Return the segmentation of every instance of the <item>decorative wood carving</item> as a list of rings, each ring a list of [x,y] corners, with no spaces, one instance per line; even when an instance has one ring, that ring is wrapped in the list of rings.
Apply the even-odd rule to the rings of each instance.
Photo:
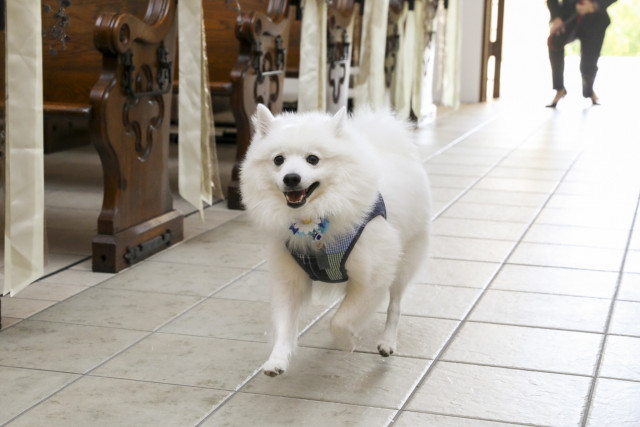
[[[396,66],[397,56],[400,46],[399,27],[399,21],[403,8],[404,0],[390,0],[389,6],[388,23],[385,53],[385,64],[384,68],[385,76],[385,84],[388,89],[391,85]]]
[[[331,112],[335,112],[342,106],[346,106],[348,98],[349,81],[351,60],[352,41],[348,33],[348,28],[352,20],[355,8],[355,0],[335,0],[328,5],[327,16],[327,59],[328,83],[327,110]]]
[[[104,172],[104,193],[103,206],[98,221],[98,234],[93,241],[93,271],[116,272],[182,239],[183,235],[183,216],[173,209],[168,179],[168,161],[172,71],[176,52],[177,19],[176,14],[177,0],[150,0],[144,21],[128,13],[104,13],[97,19],[94,36],[95,45],[103,55],[103,67],[99,80],[91,91],[91,139],[99,153]]]
[[[231,72],[232,91],[231,104],[237,128],[237,142],[236,162],[233,168],[231,180],[228,189],[228,206],[233,209],[242,209],[241,197],[239,187],[239,177],[240,163],[244,157],[249,145],[252,133],[251,117],[255,112],[258,103],[263,103],[275,114],[282,112],[283,95],[282,91],[285,74],[285,68],[290,25],[288,0],[270,0],[266,14],[258,11],[253,11],[241,14],[237,18],[235,31],[239,44],[239,54],[236,64]]]

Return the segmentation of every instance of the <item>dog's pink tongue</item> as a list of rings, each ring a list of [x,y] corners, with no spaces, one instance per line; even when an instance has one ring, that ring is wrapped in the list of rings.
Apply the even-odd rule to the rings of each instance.
[[[304,198],[305,192],[306,191],[290,191],[285,193],[286,198],[288,202],[293,203],[299,203]]]

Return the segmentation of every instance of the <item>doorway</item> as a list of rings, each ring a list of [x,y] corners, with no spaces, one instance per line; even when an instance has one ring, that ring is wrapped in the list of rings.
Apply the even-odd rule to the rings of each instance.
[[[553,95],[550,68],[546,44],[548,33],[549,14],[545,0],[522,1],[518,0],[505,0],[500,87],[500,99],[521,102],[529,102],[533,105],[546,105]],[[633,0],[618,0],[609,7],[608,11],[612,22],[607,31],[599,63],[599,70],[594,89],[603,104],[610,102],[625,102],[638,99],[640,95],[640,85],[637,78],[640,72],[640,2]],[[565,83],[569,94],[564,105],[572,102],[583,103],[579,65],[580,42],[576,41],[566,46]]]

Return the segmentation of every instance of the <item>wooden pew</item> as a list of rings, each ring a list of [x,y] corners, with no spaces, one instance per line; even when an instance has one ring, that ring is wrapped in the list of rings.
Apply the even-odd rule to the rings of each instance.
[[[242,206],[239,188],[239,166],[249,145],[252,132],[251,117],[255,111],[258,103],[266,104],[275,115],[282,111],[284,75],[289,39],[290,13],[289,0],[240,0],[241,11],[234,10],[223,2],[208,1],[203,3],[209,68],[210,88],[212,97],[227,97],[233,115],[236,128],[236,162],[233,168],[227,196],[229,208],[241,210]],[[214,99],[214,113],[216,112]]]
[[[388,90],[391,86],[396,66],[398,52],[400,48],[399,22],[403,9],[405,0],[390,0],[389,5],[389,10],[385,51],[385,85]]]
[[[355,36],[349,36],[347,29],[356,15],[356,0],[336,0],[328,5],[327,16],[327,84],[327,111],[336,112],[343,106],[347,106],[352,64],[352,54]]]
[[[357,67],[359,60],[360,26],[358,21],[361,16],[364,0],[335,0],[328,4],[327,13],[327,95],[327,111],[335,112],[342,106],[347,106],[349,88],[353,86],[352,82],[354,71]],[[300,59],[301,27],[301,19],[292,20],[286,70],[287,77],[297,78]],[[347,33],[347,28],[352,20],[354,20],[354,31],[350,39]],[[290,108],[295,109],[295,104]]]
[[[92,142],[98,151],[103,166],[104,186],[103,207],[98,219],[98,234],[93,240],[93,271],[116,272],[157,252],[183,239],[183,216],[173,209],[168,179],[169,130],[171,106],[171,84],[176,51],[177,18],[176,14],[177,0],[103,0],[88,2],[74,2],[62,8],[58,0],[43,0],[43,58],[45,137],[46,151],[53,151],[80,143]]]

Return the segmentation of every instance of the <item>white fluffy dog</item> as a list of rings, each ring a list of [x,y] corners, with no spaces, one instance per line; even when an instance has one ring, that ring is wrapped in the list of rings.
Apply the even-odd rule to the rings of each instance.
[[[253,120],[255,133],[241,170],[240,182],[243,201],[253,221],[270,239],[268,267],[272,276],[271,300],[275,342],[271,355],[263,367],[265,374],[275,376],[287,370],[296,343],[298,316],[302,307],[310,299],[312,281],[346,282],[346,294],[331,321],[332,334],[343,348],[352,349],[356,339],[381,302],[390,295],[385,329],[378,346],[379,353],[386,357],[395,351],[401,299],[407,285],[425,259],[430,223],[430,199],[427,176],[418,158],[412,132],[389,113],[363,113],[349,119],[344,108],[332,117],[321,113],[285,114],[274,117],[266,107],[259,105]]]

